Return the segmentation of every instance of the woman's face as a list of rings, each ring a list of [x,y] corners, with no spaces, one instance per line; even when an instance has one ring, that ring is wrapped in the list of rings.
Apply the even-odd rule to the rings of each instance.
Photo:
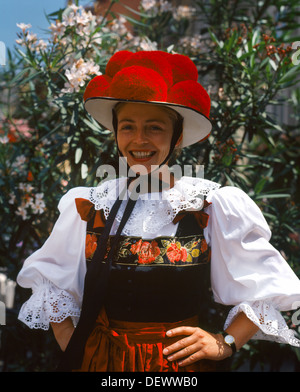
[[[134,165],[144,165],[149,174],[152,165],[160,165],[165,159],[169,153],[173,131],[173,122],[167,111],[160,107],[154,105],[144,104],[129,103],[121,106],[117,114],[118,123],[117,134],[118,147],[123,156],[127,158],[127,162],[130,167]]]

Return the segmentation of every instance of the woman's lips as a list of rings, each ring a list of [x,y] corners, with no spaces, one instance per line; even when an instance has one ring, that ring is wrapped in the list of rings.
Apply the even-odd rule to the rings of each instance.
[[[153,156],[156,152],[154,151],[142,151],[132,150],[134,151],[130,151],[130,153],[133,158],[138,161],[146,161],[152,158]]]

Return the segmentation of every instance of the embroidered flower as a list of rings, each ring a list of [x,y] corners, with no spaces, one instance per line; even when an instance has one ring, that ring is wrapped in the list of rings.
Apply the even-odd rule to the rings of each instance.
[[[87,234],[86,237],[86,241],[85,254],[86,258],[91,258],[96,250],[97,246],[97,236],[94,234]]]
[[[142,242],[141,238],[139,241],[134,244],[132,244],[130,249],[132,254],[137,254],[138,256],[138,263],[143,264],[149,264],[155,260],[160,254],[160,250],[156,241],[151,241],[151,243],[147,241]]]
[[[185,262],[187,259],[187,251],[185,247],[182,247],[180,243],[178,242],[174,243],[171,243],[168,248],[166,254],[171,263],[179,262],[180,261]]]
[[[152,240],[146,240],[130,237],[125,237],[123,241],[121,241],[118,253],[119,261],[128,263],[128,256],[132,262],[140,264],[166,264],[177,265],[181,263],[196,264],[208,263],[210,259],[210,249],[202,235],[192,237],[181,237],[180,241],[173,238],[163,238],[159,237]],[[136,254],[138,257],[134,257]]]
[[[132,254],[137,254],[140,250],[142,242],[142,239],[139,240],[139,241],[131,245],[130,252],[131,250]]]

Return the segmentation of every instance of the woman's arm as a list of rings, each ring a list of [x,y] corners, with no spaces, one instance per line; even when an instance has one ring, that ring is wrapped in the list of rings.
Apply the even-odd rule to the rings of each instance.
[[[188,336],[180,340],[164,349],[164,353],[170,361],[179,360],[179,366],[187,366],[202,359],[221,360],[226,358],[232,355],[232,350],[224,341],[222,334],[213,334],[196,327],[185,327],[183,326],[167,331],[167,336],[170,337],[186,335]],[[234,337],[237,349],[239,349],[256,333],[259,328],[247,318],[247,316],[241,311],[227,329],[226,332]]]
[[[66,318],[66,319],[59,323],[50,323],[56,340],[60,347],[62,351],[66,351],[65,350],[70,340],[74,330],[74,326],[71,317]]]
[[[259,327],[255,324],[242,312],[240,312],[231,324],[226,330],[226,332],[234,337],[237,350],[238,350],[251,339],[251,338],[259,329]]]

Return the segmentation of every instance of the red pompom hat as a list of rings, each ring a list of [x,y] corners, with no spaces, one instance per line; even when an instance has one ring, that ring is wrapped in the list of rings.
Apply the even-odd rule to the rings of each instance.
[[[105,74],[93,78],[87,86],[84,95],[85,108],[90,114],[95,119],[106,129],[113,130],[113,108],[119,102],[133,102],[166,106],[178,112],[183,118],[183,135],[180,147],[185,147],[205,139],[209,136],[211,129],[211,124],[209,120],[210,104],[209,95],[198,81],[198,72],[196,66],[189,57],[179,54],[172,54],[161,51],[142,51],[134,53],[124,50],[114,54],[107,63]]]

